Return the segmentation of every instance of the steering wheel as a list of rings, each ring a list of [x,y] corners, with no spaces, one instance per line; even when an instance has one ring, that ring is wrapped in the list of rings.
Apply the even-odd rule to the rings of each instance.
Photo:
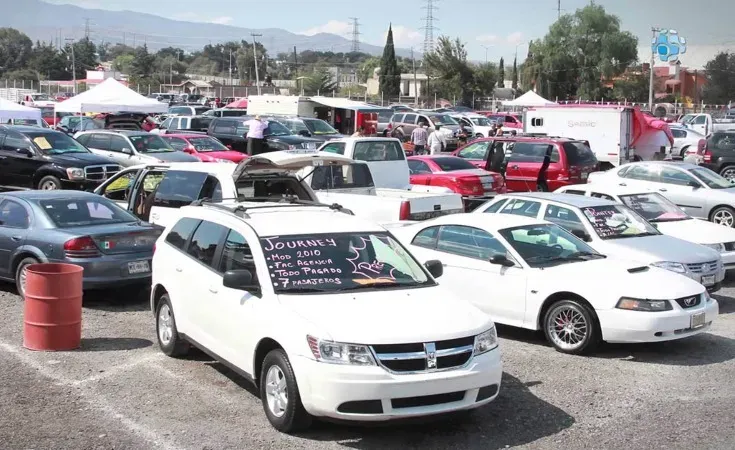
[[[559,244],[554,244],[549,247],[557,251],[556,254],[557,255],[561,254],[564,250],[564,248]]]

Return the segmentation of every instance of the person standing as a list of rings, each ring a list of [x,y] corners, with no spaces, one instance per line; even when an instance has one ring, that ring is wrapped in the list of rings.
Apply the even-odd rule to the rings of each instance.
[[[247,140],[247,155],[252,156],[264,153],[265,149],[264,142],[264,132],[268,126],[267,120],[261,120],[260,116],[256,115],[253,119],[244,122],[245,126],[249,128],[246,136]]]
[[[426,124],[422,121],[417,128],[415,128],[411,134],[411,142],[414,146],[414,154],[421,155],[425,154],[425,148],[427,144],[428,138],[428,134],[426,128],[425,129]]]
[[[441,125],[437,124],[434,131],[428,136],[427,143],[428,148],[431,155],[440,154],[446,147],[446,139],[444,133],[440,131]]]
[[[364,131],[364,127],[360,126],[358,129],[355,133],[353,133],[351,137],[363,137],[365,136]]]

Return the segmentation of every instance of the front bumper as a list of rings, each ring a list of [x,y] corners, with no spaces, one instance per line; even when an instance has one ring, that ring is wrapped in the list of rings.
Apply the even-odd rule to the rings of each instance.
[[[311,415],[343,420],[364,421],[379,421],[439,414],[479,407],[494,400],[498,395],[502,374],[502,366],[499,347],[489,352],[473,358],[466,367],[453,370],[415,374],[392,374],[378,366],[361,367],[321,363],[305,357],[296,357],[292,361],[303,405]]]
[[[62,179],[61,181],[63,189],[73,190],[92,191],[106,180],[95,181],[89,180],[78,180],[74,181],[66,179]]]
[[[635,343],[668,341],[693,336],[707,331],[719,313],[719,304],[713,299],[709,302],[691,309],[682,309],[675,305],[673,311],[657,312],[645,312],[616,309],[596,311],[600,322],[603,340],[613,343]],[[691,328],[691,316],[705,312],[705,325],[695,329]]]
[[[735,251],[726,251],[721,253],[721,256],[722,260],[725,270],[730,270],[735,269]]]
[[[725,277],[726,269],[727,268],[723,267],[715,272],[703,274],[698,273],[694,273],[687,271],[686,276],[693,280],[698,282],[706,287],[709,292],[716,292],[721,289],[721,284]],[[714,282],[710,283],[709,280],[712,280],[713,278]]]
[[[105,255],[95,258],[67,258],[50,262],[55,262],[79,265],[84,269],[83,274],[83,289],[99,289],[136,284],[150,283],[151,279],[151,272],[132,274],[128,273],[128,263],[136,261],[148,261],[149,269],[151,266],[152,252],[143,252],[139,253],[112,255]]]

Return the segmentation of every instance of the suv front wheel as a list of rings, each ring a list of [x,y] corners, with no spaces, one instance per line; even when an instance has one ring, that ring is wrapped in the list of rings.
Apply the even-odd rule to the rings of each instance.
[[[305,410],[301,401],[298,387],[292,367],[286,354],[283,349],[274,349],[267,354],[263,361],[259,384],[260,390],[260,396],[266,416],[273,427],[279,431],[286,433],[291,433],[308,428],[311,424],[312,418]]]
[[[59,178],[49,175],[42,178],[39,182],[37,188],[40,190],[57,190],[62,189],[62,184]]]

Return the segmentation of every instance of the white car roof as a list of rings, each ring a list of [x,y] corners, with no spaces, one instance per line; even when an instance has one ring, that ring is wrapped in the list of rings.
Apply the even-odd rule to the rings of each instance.
[[[553,191],[556,193],[562,193],[571,190],[576,190],[591,191],[611,195],[622,195],[641,194],[655,192],[647,189],[628,186],[621,186],[616,184],[598,183],[590,183],[586,184],[579,184],[566,186]]]
[[[168,170],[174,170],[200,172],[216,175],[231,177],[238,164],[228,163],[222,163],[216,162],[212,163],[196,162],[181,162],[177,163],[167,163],[145,164],[131,166],[124,169],[125,170],[131,169],[154,168],[164,168]]]
[[[519,226],[533,225],[538,224],[545,224],[545,221],[520,215],[500,214],[459,213],[446,215],[406,226],[406,228],[426,228],[431,226],[444,225],[456,225],[473,227],[492,231]]]

